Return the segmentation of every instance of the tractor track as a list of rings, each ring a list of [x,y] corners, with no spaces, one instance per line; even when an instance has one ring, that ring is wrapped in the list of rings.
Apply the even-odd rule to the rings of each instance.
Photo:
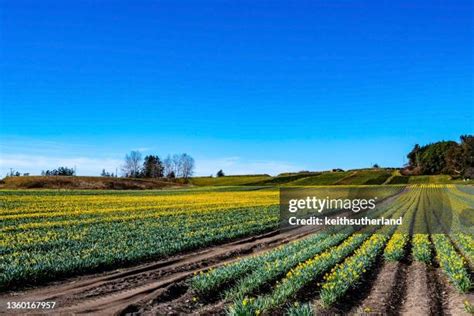
[[[11,301],[20,302],[55,301],[57,307],[53,310],[44,310],[44,314],[68,315],[79,314],[112,315],[121,313],[132,306],[144,304],[166,292],[168,288],[203,270],[236,260],[242,256],[246,256],[278,246],[304,237],[314,232],[312,227],[301,227],[284,232],[273,231],[220,245],[175,256],[169,259],[161,260],[129,268],[121,269],[110,272],[71,279],[57,283],[22,291],[0,294],[0,313],[6,313],[10,314],[19,313],[41,314],[41,310],[6,310],[7,302]]]

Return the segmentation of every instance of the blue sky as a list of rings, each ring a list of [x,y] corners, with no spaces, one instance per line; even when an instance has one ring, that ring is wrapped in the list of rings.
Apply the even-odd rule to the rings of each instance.
[[[9,168],[32,173],[66,164],[77,167],[78,173],[96,175],[104,168],[114,171],[128,151],[135,149],[164,156],[168,153],[187,152],[196,158],[196,174],[208,175],[222,168],[228,173],[276,173],[288,171],[367,167],[374,163],[384,166],[400,166],[412,145],[446,139],[457,140],[460,134],[473,133],[473,1],[350,1],[5,1],[0,1],[0,175],[4,176]]]

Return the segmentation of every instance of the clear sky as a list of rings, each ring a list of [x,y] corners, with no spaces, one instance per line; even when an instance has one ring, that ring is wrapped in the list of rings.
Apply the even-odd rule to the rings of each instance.
[[[246,1],[40,1],[2,0],[0,4],[0,175],[4,176],[9,168],[34,173],[61,165],[76,166],[79,174],[98,175],[102,167],[115,172],[126,152],[135,149],[164,156],[168,153],[187,152],[196,159],[196,174],[208,175],[222,168],[227,173],[275,173],[288,171],[367,167],[374,163],[384,166],[401,166],[407,153],[415,143],[426,143],[444,139],[457,140],[461,134],[473,133],[473,1]]]

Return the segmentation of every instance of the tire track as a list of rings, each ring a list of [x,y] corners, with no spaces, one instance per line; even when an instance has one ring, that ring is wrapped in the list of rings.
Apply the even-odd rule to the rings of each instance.
[[[43,312],[47,314],[91,314],[110,315],[118,313],[132,305],[147,301],[160,295],[171,285],[179,282],[202,270],[217,266],[238,259],[240,255],[245,256],[261,251],[273,248],[279,245],[302,238],[314,232],[313,227],[300,227],[292,230],[283,232],[275,231],[243,239],[218,246],[181,255],[172,258],[117,271],[108,274],[94,275],[34,289],[16,293],[8,293],[0,296],[0,314],[8,301],[57,301],[57,309]],[[26,310],[19,310],[16,312],[24,314]],[[38,315],[38,310],[33,312]]]
[[[318,227],[304,226],[282,232],[278,230],[199,250],[130,268],[120,269],[113,272],[98,274],[52,283],[48,286],[0,295],[0,314],[8,301],[57,301],[57,307],[54,311],[48,310],[43,311],[44,314],[76,315],[74,314],[107,315],[120,314],[124,312],[133,312],[154,300],[159,300],[164,296],[169,295],[170,289],[181,283],[195,273],[230,262],[237,260],[242,256],[246,256],[270,249],[283,244],[300,239],[318,230]],[[173,294],[167,299],[186,302],[187,287],[184,291]],[[400,194],[384,199],[386,203]],[[28,312],[32,314],[41,314],[40,310]],[[18,310],[17,313],[25,314],[26,310]]]

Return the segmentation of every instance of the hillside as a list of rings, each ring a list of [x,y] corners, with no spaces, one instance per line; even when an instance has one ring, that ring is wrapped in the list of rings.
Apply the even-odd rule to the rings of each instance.
[[[382,184],[391,176],[391,172],[386,170],[381,170],[375,169],[377,170],[365,170],[355,171],[351,172],[351,174],[335,183],[339,185],[378,185]]]
[[[398,170],[388,169],[359,169],[357,170],[341,171],[333,172],[329,171],[323,172],[313,172],[283,173],[277,176],[261,175],[250,175],[215,177],[196,177],[191,179],[191,184],[195,186],[237,186],[241,185],[248,186],[307,186],[330,185],[375,185],[408,184],[441,183],[447,184],[452,183],[458,183],[469,184],[473,181],[466,182],[459,180],[453,180],[450,176],[446,175],[418,176],[402,176]]]
[[[403,176],[397,171],[382,169],[361,169],[348,171],[332,172],[313,172],[285,173],[273,177],[267,174],[247,175],[237,175],[218,177],[194,177],[190,179],[189,184],[184,185],[179,181],[172,181],[165,179],[145,179],[102,177],[68,176],[30,176],[8,177],[0,181],[0,188],[7,189],[76,189],[109,190],[147,190],[180,187],[245,186],[307,186],[330,185],[373,185],[414,184],[426,184],[431,183],[446,184],[453,183],[472,184],[473,181],[454,180],[448,175],[413,176]]]
[[[382,170],[357,170],[353,171],[333,172],[324,172],[319,174],[306,177],[287,183],[287,185],[303,186],[324,185],[364,185],[383,184],[391,175],[390,171]]]
[[[344,178],[344,177],[348,176],[348,172],[325,172],[320,174],[299,179],[288,184],[300,186],[325,185],[331,185]]]
[[[261,174],[259,175],[241,175],[217,177],[193,177],[190,181],[192,185],[199,186],[228,186],[249,185],[255,185],[253,184],[264,182],[273,178],[269,175],[265,174]]]
[[[153,179],[137,179],[125,178],[103,177],[64,176],[22,176],[20,177],[8,177],[2,180],[2,188],[9,189],[90,189],[125,190],[161,189],[169,187],[182,186],[182,185],[169,181]]]
[[[317,172],[300,172],[298,173],[284,173],[261,182],[255,183],[257,185],[277,185],[275,186],[291,183],[300,179],[312,176],[318,175],[321,173]]]

